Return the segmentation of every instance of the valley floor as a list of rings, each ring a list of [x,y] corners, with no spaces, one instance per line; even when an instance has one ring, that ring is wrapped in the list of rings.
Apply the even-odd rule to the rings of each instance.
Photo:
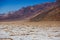
[[[25,22],[20,21],[16,21],[14,22],[0,22],[0,40],[60,40],[60,21],[48,21],[34,22],[27,22],[23,21]]]

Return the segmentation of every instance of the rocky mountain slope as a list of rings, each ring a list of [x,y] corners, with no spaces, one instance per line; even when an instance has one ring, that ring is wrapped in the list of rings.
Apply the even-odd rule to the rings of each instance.
[[[56,2],[50,3],[39,4],[32,6],[30,6],[22,8],[19,10],[15,12],[10,12],[7,14],[1,16],[0,14],[0,21],[10,20],[14,21],[15,20],[23,20],[36,21],[41,21],[39,20],[43,21],[41,20],[46,21],[60,21],[60,1],[58,0]]]
[[[56,5],[58,6],[54,6],[50,9],[49,10],[45,9],[45,11],[41,13],[40,13],[36,16],[31,19],[31,21],[41,21],[39,20],[43,21],[41,20],[50,21],[60,21],[60,6]]]

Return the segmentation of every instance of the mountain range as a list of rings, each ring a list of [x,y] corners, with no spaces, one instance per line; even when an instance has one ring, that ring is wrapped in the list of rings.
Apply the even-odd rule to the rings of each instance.
[[[60,21],[60,0],[55,1],[57,2],[48,3],[50,2],[42,4],[38,4],[33,6],[24,7],[14,12],[10,12],[7,14],[0,14],[0,21],[9,21],[22,20],[35,21]]]

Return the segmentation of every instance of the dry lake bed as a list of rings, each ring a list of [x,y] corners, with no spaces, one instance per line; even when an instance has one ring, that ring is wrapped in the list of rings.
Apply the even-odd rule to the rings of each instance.
[[[21,22],[17,21],[19,22],[0,22],[0,40],[60,40],[60,22]]]

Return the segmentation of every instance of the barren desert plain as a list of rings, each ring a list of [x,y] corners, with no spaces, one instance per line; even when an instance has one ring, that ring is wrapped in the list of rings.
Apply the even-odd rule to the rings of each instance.
[[[11,22],[0,22],[0,40],[60,40],[60,21],[46,21],[34,22],[20,21],[15,21]]]

